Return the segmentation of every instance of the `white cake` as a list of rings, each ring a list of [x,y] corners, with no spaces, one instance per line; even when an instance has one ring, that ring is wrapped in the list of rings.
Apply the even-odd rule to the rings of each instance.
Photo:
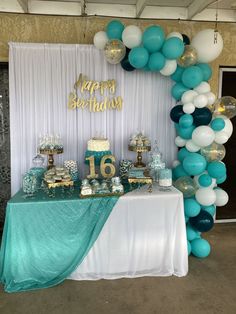
[[[101,152],[105,151],[109,151],[110,149],[110,144],[108,140],[103,138],[93,138],[89,140],[87,144],[87,150],[90,151]]]

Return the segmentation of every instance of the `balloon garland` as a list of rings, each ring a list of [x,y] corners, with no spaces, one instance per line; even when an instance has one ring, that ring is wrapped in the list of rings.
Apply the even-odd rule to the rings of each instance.
[[[191,42],[187,35],[175,31],[166,36],[161,26],[153,25],[146,28],[143,33],[138,26],[132,25],[126,27],[118,20],[111,20],[106,27],[106,31],[101,31],[95,34],[94,41],[96,48],[103,50],[106,60],[112,64],[120,64],[125,71],[141,70],[159,72],[165,76],[170,76],[175,83],[171,89],[171,93],[178,103],[170,112],[170,118],[175,124],[177,135],[174,143],[179,147],[178,160],[173,161],[173,173],[174,185],[183,193],[186,224],[186,231],[188,247],[188,253],[200,258],[208,257],[211,249],[209,242],[201,237],[201,233],[209,231],[213,226],[216,206],[225,206],[228,201],[228,194],[217,186],[226,180],[226,167],[222,160],[226,154],[224,145],[232,135],[233,127],[230,119],[236,115],[236,99],[227,95],[216,101],[216,96],[211,92],[211,88],[208,82],[212,75],[212,70],[209,64],[219,56],[223,48],[223,40],[220,34],[212,29],[202,30],[193,37]]]

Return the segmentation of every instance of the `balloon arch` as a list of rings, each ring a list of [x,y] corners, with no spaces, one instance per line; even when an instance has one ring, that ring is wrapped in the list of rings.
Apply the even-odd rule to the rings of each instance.
[[[207,64],[219,56],[223,48],[223,41],[221,35],[213,29],[206,29],[198,33],[192,38],[191,43],[187,36],[178,32],[172,32],[166,36],[161,26],[153,25],[146,28],[143,33],[138,26],[132,25],[126,27],[118,20],[111,20],[106,27],[106,31],[100,31],[94,35],[94,45],[99,49],[103,49],[105,57],[110,64],[120,64],[124,70],[129,71],[139,70],[160,72],[163,76],[170,76],[175,82],[171,90],[171,95],[180,103],[171,109],[170,116],[175,125],[177,136],[174,143],[179,147],[178,160],[173,161],[173,175],[174,185],[184,194],[184,207],[186,223],[188,253],[201,258],[207,257],[210,252],[210,243],[201,237],[201,233],[208,231],[213,227],[216,206],[224,206],[228,201],[228,194],[217,186],[226,180],[226,167],[222,160],[226,154],[224,145],[232,134],[233,128],[230,120],[236,113],[236,101],[233,97],[227,96],[217,100],[215,95],[211,92],[211,88],[208,82],[212,74],[211,66]]]

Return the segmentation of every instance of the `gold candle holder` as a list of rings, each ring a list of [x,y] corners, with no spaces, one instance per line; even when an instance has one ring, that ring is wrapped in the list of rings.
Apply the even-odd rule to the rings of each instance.
[[[47,168],[50,169],[54,167],[54,155],[63,153],[63,148],[59,148],[61,149],[40,149],[40,154],[47,155],[48,157],[48,164]]]
[[[138,168],[142,168],[146,166],[146,164],[142,162],[142,154],[143,152],[147,152],[151,150],[151,146],[135,146],[129,145],[128,148],[131,151],[137,152],[137,162],[133,165]]]

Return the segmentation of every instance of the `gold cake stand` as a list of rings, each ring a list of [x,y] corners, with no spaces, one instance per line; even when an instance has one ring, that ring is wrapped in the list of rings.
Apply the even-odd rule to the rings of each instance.
[[[54,167],[54,155],[63,153],[63,148],[59,149],[40,149],[40,154],[47,155],[48,157],[48,164],[47,168],[50,169]]]
[[[135,146],[129,145],[128,148],[131,151],[137,152],[137,162],[133,165],[138,168],[142,168],[146,166],[146,164],[142,162],[142,154],[143,152],[147,152],[151,150],[151,146]]]

